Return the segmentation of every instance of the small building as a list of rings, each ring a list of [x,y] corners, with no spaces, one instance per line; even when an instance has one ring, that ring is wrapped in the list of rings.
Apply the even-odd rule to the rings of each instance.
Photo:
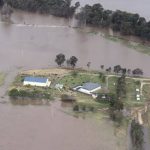
[[[80,92],[90,95],[94,94],[92,93],[94,92],[101,89],[101,85],[97,83],[88,82],[88,83],[83,84],[82,86],[78,86],[74,88],[73,89]]]
[[[50,82],[48,78],[41,77],[37,77],[27,76],[29,77],[25,77],[23,83],[24,87],[26,85],[36,86],[43,87],[49,87],[51,83],[51,80]]]

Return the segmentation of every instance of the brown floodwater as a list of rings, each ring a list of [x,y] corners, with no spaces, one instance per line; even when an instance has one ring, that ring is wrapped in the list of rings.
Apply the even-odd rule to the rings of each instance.
[[[56,66],[55,62],[55,58],[56,54],[60,53],[64,53],[68,59],[71,55],[75,55],[79,59],[77,66],[80,67],[86,67],[87,62],[91,61],[91,69],[100,69],[100,65],[105,65],[105,67],[112,67],[115,65],[121,65],[124,67],[133,69],[138,67],[143,69],[145,76],[150,76],[149,64],[150,64],[150,56],[137,52],[133,49],[129,48],[124,44],[111,41],[102,37],[97,30],[97,34],[92,33],[94,29],[88,28],[82,29],[77,29],[69,27],[68,21],[59,18],[55,18],[50,16],[42,16],[37,14],[33,14],[20,12],[13,13],[12,21],[19,24],[8,24],[0,23],[0,60],[0,69],[5,70],[16,67],[31,68],[52,67]]]
[[[80,67],[86,67],[87,62],[91,61],[91,69],[99,69],[103,63],[106,67],[113,66],[118,64],[128,68],[134,68],[139,67],[143,69],[145,73],[145,76],[150,76],[150,72],[149,68],[150,60],[149,56],[128,48],[123,44],[110,41],[100,36],[99,32],[96,34],[92,33],[92,29],[88,28],[82,30],[69,27],[69,21],[51,16],[44,16],[37,14],[25,13],[18,11],[13,14],[11,20],[16,24],[8,24],[0,23],[0,71],[6,73],[6,77],[5,84],[0,89],[0,150],[42,150],[40,149],[49,150],[49,149],[56,150],[109,150],[124,149],[122,148],[118,148],[118,139],[114,134],[114,129],[112,123],[106,119],[97,121],[94,119],[86,118],[84,119],[80,117],[78,118],[74,117],[63,112],[62,106],[58,101],[51,104],[46,104],[42,105],[38,102],[31,104],[25,101],[21,101],[21,105],[17,105],[16,102],[10,103],[8,98],[6,92],[13,79],[19,70],[50,67],[55,67],[55,56],[59,53],[64,53],[68,59],[72,55],[77,56],[79,60],[77,66]]]
[[[59,101],[51,102],[51,105],[35,105],[31,104],[31,105],[6,104],[0,104],[0,150],[42,150],[40,149],[47,150],[80,150],[114,150],[118,149],[118,143],[117,145],[118,140],[116,136],[114,136],[114,130],[112,122],[108,120],[104,119],[100,121],[94,119],[78,117],[74,117],[70,115],[66,115],[61,107],[61,103]]]

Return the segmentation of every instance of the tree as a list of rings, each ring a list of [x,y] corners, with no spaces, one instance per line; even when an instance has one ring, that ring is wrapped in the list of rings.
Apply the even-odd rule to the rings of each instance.
[[[136,150],[142,150],[143,148],[144,138],[143,137],[144,135],[142,126],[137,122],[134,120],[132,120],[131,124],[131,128],[130,133],[132,141],[133,148]]]
[[[142,69],[138,68],[137,68],[132,71],[133,75],[140,76],[138,75],[143,75],[143,73]]]
[[[55,62],[59,65],[57,66],[60,66],[64,63],[66,59],[65,60],[65,55],[61,53],[57,55],[56,56]]]
[[[100,66],[102,70],[104,69],[104,65],[102,65]]]
[[[11,7],[10,6],[10,5],[6,4],[8,3],[5,3],[2,8],[1,12],[2,18],[2,20],[6,21],[10,21],[10,18],[13,11]]]
[[[122,76],[118,78],[116,88],[116,92],[117,96],[119,99],[122,98],[126,97],[126,84],[125,75],[123,74]]]
[[[90,68],[91,64],[91,62],[88,62],[87,64],[88,70]]]
[[[115,73],[119,73],[121,70],[122,69],[120,65],[116,65],[115,67],[114,65],[114,71]]]
[[[74,68],[75,67],[78,60],[75,56],[71,56],[69,60],[70,60],[70,65]]]

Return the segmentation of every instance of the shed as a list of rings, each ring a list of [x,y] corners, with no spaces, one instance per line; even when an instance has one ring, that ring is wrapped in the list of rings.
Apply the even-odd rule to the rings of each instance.
[[[80,92],[87,94],[92,95],[92,93],[100,89],[101,89],[101,85],[97,83],[88,82],[84,84],[81,86],[76,87],[78,88],[73,88]]]
[[[23,85],[39,86],[42,87],[49,87],[51,83],[51,80],[50,82],[48,78],[40,77],[35,77],[29,76],[24,78]]]

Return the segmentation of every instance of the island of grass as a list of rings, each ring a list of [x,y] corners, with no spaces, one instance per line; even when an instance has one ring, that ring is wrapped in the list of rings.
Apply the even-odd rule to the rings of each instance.
[[[115,74],[101,73],[97,71],[91,71],[75,69],[52,68],[52,69],[31,70],[20,72],[15,79],[9,90],[9,93],[10,97],[17,99],[21,98],[40,99],[46,99],[51,100],[64,98],[64,97],[69,100],[73,100],[75,107],[75,109],[80,110],[96,110],[109,107],[109,103],[108,99],[102,99],[102,96],[106,96],[110,94],[116,94],[116,89],[117,81],[120,76]],[[125,80],[126,82],[125,89],[126,87],[126,95],[123,99],[123,101],[124,105],[128,107],[135,106],[142,106],[147,102],[149,101],[148,96],[149,94],[150,96],[150,89],[149,82],[150,84],[150,79],[138,78],[137,78],[126,76]],[[77,91],[74,91],[73,88],[77,86],[82,85],[87,82],[91,82],[100,84],[102,87],[101,89],[95,92],[95,94],[101,95],[97,97],[99,98],[93,99],[91,95],[84,94]],[[27,76],[45,77],[48,78],[51,82],[51,83],[50,87],[25,86],[23,84],[24,78]],[[140,100],[137,100],[136,97],[137,93],[136,89],[138,89],[139,90]],[[60,89],[55,86],[58,85],[63,85],[63,88]]]

